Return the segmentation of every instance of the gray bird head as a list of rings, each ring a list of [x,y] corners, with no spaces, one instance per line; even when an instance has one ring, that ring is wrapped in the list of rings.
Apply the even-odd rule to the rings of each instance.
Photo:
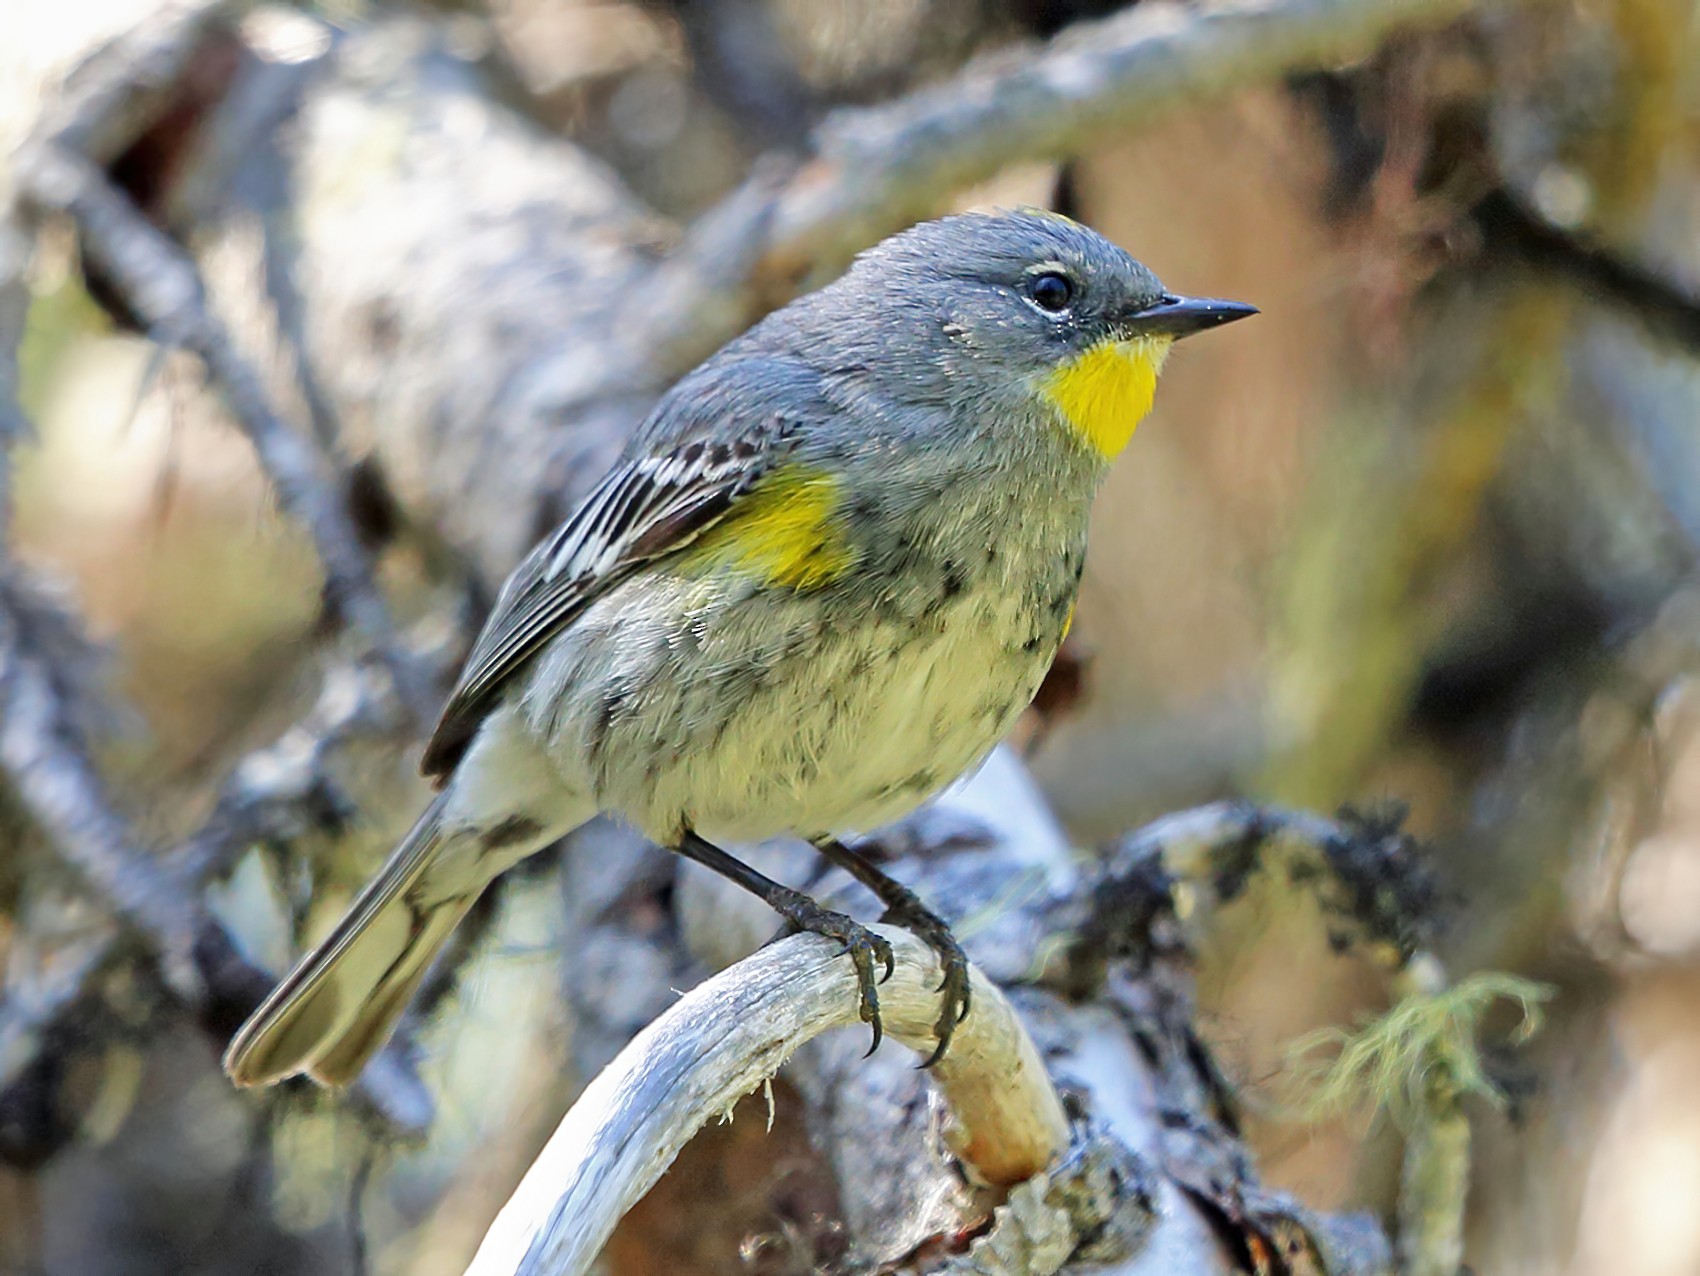
[[[1235,302],[1178,297],[1168,292],[1150,270],[1098,233],[1066,217],[1033,209],[1013,212],[961,214],[917,225],[863,252],[841,280],[798,304],[808,313],[795,316],[794,331],[816,358],[903,381],[903,398],[959,410],[987,400],[1046,399],[1086,435],[1108,435],[1092,443],[1108,457],[1117,452],[1150,404],[1150,387],[1173,340],[1256,313],[1255,307]]]

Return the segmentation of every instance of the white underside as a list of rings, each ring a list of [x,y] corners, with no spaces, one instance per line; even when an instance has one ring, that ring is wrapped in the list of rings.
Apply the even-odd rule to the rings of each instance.
[[[871,830],[898,818],[981,762],[1029,702],[1053,653],[1021,649],[1032,624],[1010,600],[985,592],[930,609],[923,618],[831,624],[807,597],[764,596],[698,606],[699,583],[658,577],[617,592],[590,609],[540,660],[523,693],[491,716],[456,775],[454,807],[470,823],[485,813],[538,812],[552,827],[602,811],[621,817],[660,843],[674,842],[685,825],[713,841],[746,842],[783,834],[810,836]],[[599,737],[594,723],[607,687],[627,689],[620,712]]]

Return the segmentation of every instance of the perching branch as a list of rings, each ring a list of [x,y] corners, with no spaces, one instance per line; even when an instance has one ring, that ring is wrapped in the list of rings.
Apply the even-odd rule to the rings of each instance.
[[[977,967],[974,1014],[934,1077],[953,1115],[951,1146],[977,1177],[1006,1184],[1060,1151],[1051,1085],[1038,1071],[1029,1029],[1103,1132],[1094,1156],[1116,1159],[1118,1184],[1086,1227],[1070,1230],[1053,1197],[1061,1178],[1043,1179],[993,1218],[975,1272],[1056,1271],[1089,1234],[1105,1241],[1095,1258],[1126,1274],[1162,1270],[1184,1253],[1185,1271],[1215,1270],[1214,1247],[1199,1215],[1216,1215],[1224,1236],[1243,1233],[1281,1254],[1310,1253],[1333,1274],[1385,1270],[1387,1248],[1376,1227],[1361,1220],[1319,1218],[1258,1184],[1233,1133],[1215,1123],[1171,1052],[1195,1068],[1205,1048],[1190,1036],[1170,1050],[1161,1016],[1123,1007],[1140,1020],[1140,1052],[1101,1006],[1060,1001],[1025,989],[1016,1010]],[[512,1272],[572,1274],[588,1269],[620,1214],[649,1189],[695,1130],[760,1084],[795,1050],[791,1078],[808,1096],[822,1085],[850,1085],[862,1158],[903,1135],[884,1114],[915,1107],[899,1093],[870,1103],[860,1087],[883,1088],[892,1075],[890,1049],[855,1064],[855,1082],[835,1071],[836,1058],[863,1052],[856,1032],[805,1045],[825,1027],[855,1024],[851,968],[830,942],[806,936],[760,949],[700,986],[655,1021],[587,1088],[491,1229],[471,1271],[487,1276]],[[1051,883],[1002,908],[988,951],[1005,963],[1083,943],[1127,945],[1134,935],[1076,934],[1070,907],[1097,904],[1131,859],[1167,852],[1177,871],[1219,857],[1222,872],[1245,874],[1245,845],[1281,845],[1288,857],[1310,851],[1337,867],[1357,855],[1366,862],[1392,836],[1298,812],[1225,803],[1172,816],[1131,837],[1100,879],[1073,882],[1048,853],[1064,846],[1045,832],[1043,810],[1029,812],[1010,757],[999,753],[986,774],[946,797],[915,834],[955,827],[962,857],[948,874],[963,888],[962,870],[1010,884],[1013,852]],[[887,931],[899,951],[898,974],[880,989],[892,1037],[923,1050],[929,1046],[937,973],[932,955],[904,932]],[[701,936],[715,952],[739,950],[771,923],[708,874],[691,874],[684,922],[712,913],[714,934]],[[1184,989],[1152,987],[1154,999],[1190,1013]],[[860,1257],[886,1263],[905,1257],[888,1247]],[[843,1165],[839,1180],[854,1194],[860,1175]],[[879,1233],[916,1236],[883,1217]],[[1032,927],[1038,916],[1059,928],[1048,937]],[[823,1152],[835,1158],[836,1134],[828,1134]],[[1110,908],[1123,928],[1139,924]],[[933,860],[922,869],[944,870],[951,862]],[[1149,1096],[1129,1107],[1129,1090]]]
[[[854,974],[834,941],[800,935],[762,950],[699,986],[646,1029],[582,1093],[487,1234],[469,1273],[575,1276],[587,1271],[620,1217],[654,1184],[695,1131],[770,1078],[797,1047],[829,1028],[857,1025]],[[1068,1121],[1035,1046],[1000,990],[975,969],[972,994],[975,1005],[934,1074],[954,1116],[953,1141],[965,1164],[992,1184],[1011,1185],[1045,1168],[1069,1143]],[[940,973],[934,954],[907,932],[882,927],[898,958],[896,973],[879,987],[886,1032],[894,1039],[930,1052]]]

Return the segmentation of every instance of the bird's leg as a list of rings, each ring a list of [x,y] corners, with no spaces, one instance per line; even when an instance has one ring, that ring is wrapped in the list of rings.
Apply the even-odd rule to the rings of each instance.
[[[709,868],[763,900],[786,920],[788,933],[815,933],[841,941],[853,961],[857,975],[860,1001],[860,1019],[872,1026],[873,1040],[869,1053],[878,1047],[883,1035],[874,972],[876,962],[885,966],[881,982],[891,976],[896,965],[890,942],[845,915],[826,909],[805,894],[774,881],[687,829],[674,851]]]
[[[937,952],[944,974],[938,990],[944,999],[935,1028],[937,1046],[922,1067],[931,1067],[944,1056],[957,1026],[969,1012],[970,988],[967,958],[947,923],[923,904],[907,887],[889,876],[859,852],[832,838],[813,843],[826,859],[844,869],[875,894],[887,908],[880,920],[905,927]]]

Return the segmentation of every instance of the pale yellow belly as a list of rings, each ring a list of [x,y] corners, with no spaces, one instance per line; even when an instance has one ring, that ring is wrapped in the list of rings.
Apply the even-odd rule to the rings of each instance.
[[[540,704],[549,702],[548,685],[569,684],[576,709],[543,722],[556,763],[594,793],[601,809],[623,817],[662,844],[674,842],[685,825],[713,841],[750,841],[783,834],[810,836],[868,831],[899,817],[979,763],[1029,703],[1061,638],[1062,616],[1035,618],[1031,603],[994,595],[954,599],[904,616],[886,608],[882,618],[825,613],[813,598],[757,595],[680,623],[679,600],[656,597],[660,584],[595,618],[541,676]],[[598,652],[617,632],[615,668],[608,668]]]
[[[1045,668],[1030,654],[1018,659],[1006,646],[986,640],[985,630],[967,626],[882,649],[880,634],[829,643],[800,675],[743,705],[711,745],[679,759],[655,778],[638,822],[653,836],[663,834],[681,816],[709,840],[750,841],[785,833],[804,836],[869,831],[900,817],[983,760],[1030,701]]]

